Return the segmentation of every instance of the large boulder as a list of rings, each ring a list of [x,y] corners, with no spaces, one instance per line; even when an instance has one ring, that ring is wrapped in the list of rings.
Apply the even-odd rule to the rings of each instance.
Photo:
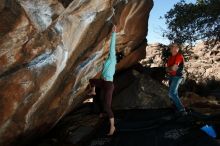
[[[115,81],[115,96],[114,96],[112,105],[114,110],[131,109],[158,109],[171,107],[171,103],[168,96],[168,88],[164,85],[157,81],[153,79],[146,73],[141,73],[135,70],[135,69],[133,70],[129,70],[120,74],[116,76]]]
[[[118,69],[128,67],[138,61],[146,50],[142,49],[145,44],[145,39],[147,32],[147,19],[153,4],[152,0],[72,0],[8,0],[3,0],[0,4],[0,14],[1,18],[0,25],[0,106],[0,145],[15,145],[22,144],[36,136],[40,136],[52,128],[60,119],[83,101],[85,97],[84,92],[89,80],[101,71],[104,59],[107,55],[112,25],[110,22],[113,15],[118,22],[117,45],[117,52],[122,53],[124,57],[118,65]],[[131,63],[128,58],[126,62],[126,56],[137,56]]]

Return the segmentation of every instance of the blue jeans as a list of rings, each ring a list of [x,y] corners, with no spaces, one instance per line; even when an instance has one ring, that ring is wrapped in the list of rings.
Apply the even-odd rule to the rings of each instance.
[[[171,76],[169,79],[169,96],[174,103],[178,111],[185,111],[185,109],[182,103],[179,98],[178,93],[178,89],[180,84],[182,80],[182,77],[175,76]]]

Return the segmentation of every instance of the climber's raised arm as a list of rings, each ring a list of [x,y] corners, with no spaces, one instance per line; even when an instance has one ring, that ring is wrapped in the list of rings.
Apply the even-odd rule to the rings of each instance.
[[[116,60],[116,49],[115,51],[116,47],[115,48],[116,44],[116,26],[114,25],[113,27],[111,40],[110,45],[109,58],[112,60]]]

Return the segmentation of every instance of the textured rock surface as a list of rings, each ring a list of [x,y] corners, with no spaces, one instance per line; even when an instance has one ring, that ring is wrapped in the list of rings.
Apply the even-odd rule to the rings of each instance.
[[[44,138],[42,138],[40,142],[38,141],[36,145],[37,146],[46,146],[44,145],[51,146],[55,145],[58,146],[62,146],[83,145],[87,145],[85,144],[87,140],[94,136],[94,134],[98,128],[104,120],[100,119],[98,115],[93,113],[92,110],[91,106],[92,104],[88,103],[90,104],[85,104],[71,113],[66,116],[61,120],[59,122]]]
[[[187,92],[182,98],[183,104],[190,108],[191,108],[196,111],[204,114],[214,115],[216,114],[220,114],[220,99],[218,98],[216,98],[212,96],[206,97],[202,97],[192,92]]]
[[[171,107],[171,104],[168,96],[168,92],[167,87],[154,80],[150,77],[147,75],[143,73],[143,74],[140,73],[135,70],[130,70],[126,72],[125,72],[121,75],[116,76],[115,83],[115,90],[116,94],[113,99],[113,104],[112,102],[113,109],[159,109],[164,108]]]
[[[201,82],[205,79],[209,79],[220,80],[220,44],[218,44],[211,48],[206,45],[202,43],[200,44],[198,44],[192,51],[192,55],[189,62],[186,63],[188,73],[191,78],[195,78],[199,81],[197,82]]]
[[[144,40],[147,32],[147,21],[146,21],[153,4],[153,0],[131,0],[127,1],[117,0],[70,0],[66,1],[62,0],[19,0],[15,1],[11,0],[3,0],[0,4],[0,14],[1,18],[0,25],[0,105],[0,145],[14,144],[12,142],[17,140],[21,144],[37,135],[39,136],[49,130],[66,114],[77,106],[84,98],[83,93],[89,79],[95,76],[102,68],[103,61],[107,54],[110,34],[112,25],[109,22],[114,11],[117,20],[119,30],[117,34],[117,52],[121,52],[125,57],[120,63],[118,69],[125,65],[130,66],[126,60],[126,56],[136,55],[135,50],[145,44]],[[137,60],[133,60],[131,64],[135,63]]]

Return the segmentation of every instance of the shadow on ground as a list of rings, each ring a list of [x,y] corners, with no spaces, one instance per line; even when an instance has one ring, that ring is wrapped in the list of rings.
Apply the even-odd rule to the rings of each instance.
[[[86,145],[91,146],[147,146],[189,146],[220,146],[219,142],[200,130],[201,126],[207,124],[214,125],[215,130],[219,133],[219,122],[220,116],[205,116],[198,113],[192,112],[187,117],[182,117],[177,114],[173,114],[173,111],[170,109],[163,109],[159,110],[136,110],[118,111],[116,114],[117,119],[116,122],[117,127],[117,131],[113,137],[109,137],[105,136],[108,126],[107,122],[104,122],[94,138]]]

